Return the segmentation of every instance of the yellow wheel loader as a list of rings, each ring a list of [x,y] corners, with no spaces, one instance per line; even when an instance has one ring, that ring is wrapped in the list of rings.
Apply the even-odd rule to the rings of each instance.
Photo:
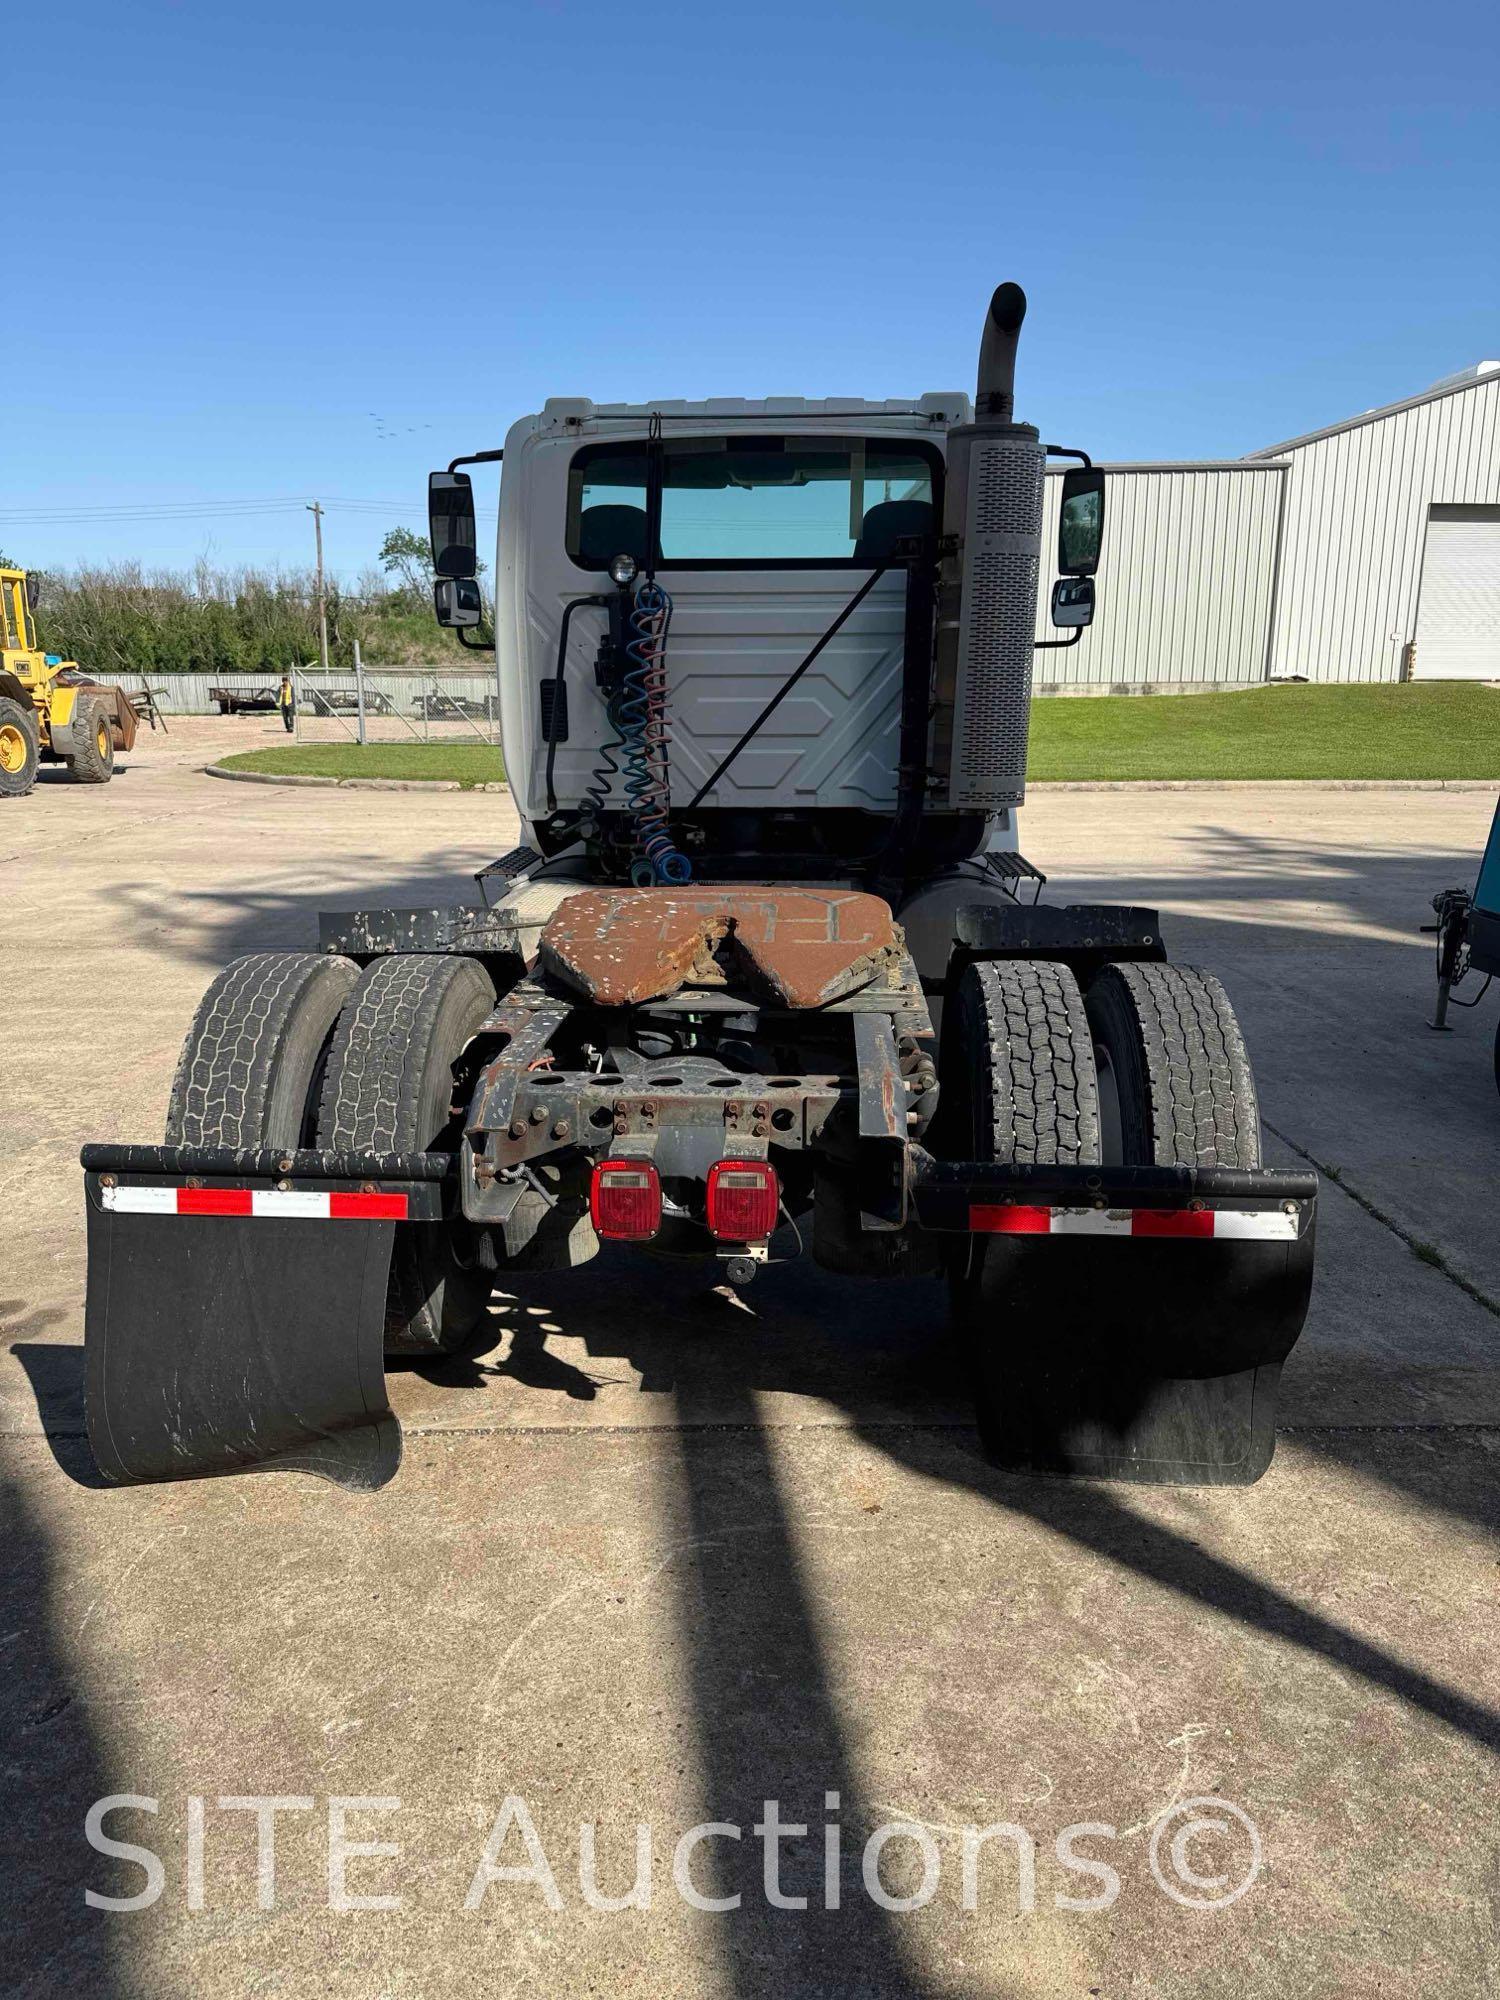
[[[97,683],[74,662],[46,653],[37,646],[35,629],[36,577],[20,569],[0,568],[0,798],[25,795],[32,789],[40,761],[63,763],[80,783],[105,783],[112,777],[116,751],[129,751],[134,745],[138,718],[124,690]]]

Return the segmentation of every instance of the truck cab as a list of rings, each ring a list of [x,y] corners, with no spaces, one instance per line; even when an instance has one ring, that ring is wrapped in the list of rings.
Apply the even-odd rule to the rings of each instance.
[[[630,880],[630,614],[640,581],[650,575],[669,601],[669,621],[649,720],[660,798],[688,870],[722,880],[776,877],[878,889],[908,924],[924,977],[941,988],[955,909],[964,901],[1010,903],[1042,886],[1018,845],[1036,589],[1042,455],[1033,442],[1021,478],[1022,520],[1001,524],[1022,547],[1006,553],[1021,577],[1005,608],[1025,628],[1013,637],[1005,684],[934,685],[937,599],[951,436],[971,437],[975,407],[967,393],[948,390],[905,399],[734,399],[630,405],[558,397],[510,427],[502,453],[494,625],[505,763],[526,841],[561,874]],[[957,704],[994,713],[992,737],[1007,737],[1000,782],[962,790],[946,782]],[[467,473],[434,474],[439,618],[448,618],[455,585],[441,580],[472,534]]]

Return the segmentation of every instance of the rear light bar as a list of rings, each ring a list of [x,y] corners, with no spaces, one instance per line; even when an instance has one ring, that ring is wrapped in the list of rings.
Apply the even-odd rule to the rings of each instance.
[[[656,1236],[662,1219],[662,1191],[658,1172],[652,1161],[626,1158],[608,1158],[594,1168],[590,1194],[590,1211],[594,1227],[601,1240],[644,1241]]]
[[[767,1238],[775,1231],[780,1205],[779,1181],[773,1167],[766,1161],[727,1159],[713,1164],[707,1178],[706,1218],[708,1230],[716,1239],[738,1243],[757,1243]]]

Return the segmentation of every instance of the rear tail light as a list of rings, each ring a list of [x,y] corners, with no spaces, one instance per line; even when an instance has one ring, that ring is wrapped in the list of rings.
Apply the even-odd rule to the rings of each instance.
[[[605,1240],[640,1241],[652,1238],[660,1227],[662,1212],[662,1190],[656,1167],[650,1161],[620,1158],[603,1160],[595,1167],[591,1184],[590,1207],[592,1220],[598,1235]]]
[[[718,1239],[740,1243],[758,1242],[772,1235],[776,1226],[780,1202],[779,1183],[775,1171],[768,1162],[749,1160],[720,1160],[710,1168],[707,1181],[707,1225],[710,1233]]]

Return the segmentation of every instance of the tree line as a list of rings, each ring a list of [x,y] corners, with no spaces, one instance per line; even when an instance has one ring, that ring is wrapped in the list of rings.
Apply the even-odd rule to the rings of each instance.
[[[315,575],[309,571],[216,568],[201,561],[189,572],[146,569],[132,562],[38,572],[37,641],[47,651],[76,661],[99,677],[132,672],[148,676],[186,672],[275,672],[316,663],[320,649]],[[431,564],[425,537],[396,528],[382,542],[378,568],[367,569],[352,587],[329,577],[326,586],[330,665],[351,669],[356,639],[368,663],[397,665],[441,659],[461,651],[453,635],[436,626],[430,597]]]

